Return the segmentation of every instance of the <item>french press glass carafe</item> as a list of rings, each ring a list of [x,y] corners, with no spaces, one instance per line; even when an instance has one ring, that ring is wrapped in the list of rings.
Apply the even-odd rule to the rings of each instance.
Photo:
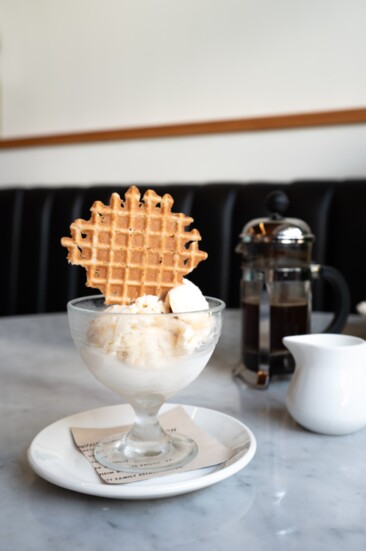
[[[343,276],[334,268],[312,263],[311,258],[314,236],[309,226],[303,220],[282,217],[289,204],[286,194],[280,191],[274,191],[267,197],[266,204],[271,216],[253,220],[245,225],[240,236],[241,240],[236,249],[242,256],[241,304],[242,316],[242,340],[241,367],[235,372],[247,382],[258,387],[267,387],[273,375],[290,375],[294,369],[294,359],[281,341],[285,336],[309,333],[311,329],[312,281],[320,277],[329,281],[333,288],[335,300],[335,312],[333,320],[326,329],[327,332],[339,332],[344,327],[350,307],[349,291]]]

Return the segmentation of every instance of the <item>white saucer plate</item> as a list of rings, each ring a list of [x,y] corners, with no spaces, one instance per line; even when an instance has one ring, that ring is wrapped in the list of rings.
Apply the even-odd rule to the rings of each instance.
[[[256,450],[256,440],[250,429],[238,420],[226,414],[205,408],[183,405],[185,410],[199,427],[206,431],[228,448],[239,451],[232,460],[220,465],[183,473],[168,475],[148,480],[118,485],[109,485],[101,481],[88,461],[76,448],[70,432],[72,426],[95,428],[100,428],[133,423],[133,412],[129,405],[116,405],[91,410],[66,417],[46,427],[33,440],[28,450],[28,460],[35,473],[53,484],[78,492],[97,496],[121,499],[151,499],[183,494],[212,485],[233,475],[245,467],[252,459]],[[166,411],[177,404],[165,404],[161,411]]]

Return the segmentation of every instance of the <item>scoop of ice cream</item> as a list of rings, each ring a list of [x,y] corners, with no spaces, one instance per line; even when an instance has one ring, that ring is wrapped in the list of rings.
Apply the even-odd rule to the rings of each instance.
[[[187,279],[183,279],[183,284],[175,287],[168,292],[165,301],[166,308],[170,307],[171,311],[175,313],[190,312],[208,309],[209,305],[207,301],[198,286],[197,286]]]
[[[113,307],[113,312],[107,309],[106,314],[94,320],[90,327],[88,338],[90,344],[104,350],[107,354],[116,356],[126,364],[138,367],[161,368],[167,366],[173,357],[184,356],[192,353],[210,339],[213,326],[213,318],[207,313],[196,313],[176,315],[170,314],[152,314],[142,315],[116,311],[117,307]]]
[[[132,304],[128,306],[111,306],[91,324],[89,332],[89,342],[93,345],[118,358],[128,364],[138,367],[160,368],[169,364],[170,358],[190,354],[204,343],[209,340],[213,327],[213,319],[208,312],[197,312],[209,307],[200,290],[192,283],[186,282],[170,291],[164,302],[153,296],[146,296],[140,297]]]

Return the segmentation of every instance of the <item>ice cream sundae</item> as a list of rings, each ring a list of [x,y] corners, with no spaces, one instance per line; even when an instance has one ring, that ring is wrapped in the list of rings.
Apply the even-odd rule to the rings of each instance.
[[[104,385],[126,398],[135,410],[137,420],[131,432],[108,443],[100,443],[95,453],[98,460],[106,466],[119,470],[136,470],[136,458],[144,457],[145,469],[147,457],[164,457],[165,470],[168,461],[171,466],[184,463],[195,454],[195,443],[182,435],[172,438],[163,432],[156,417],[161,404],[169,397],[192,382],[204,368],[213,352],[221,331],[221,315],[224,305],[220,300],[204,297],[199,288],[185,277],[208,255],[197,247],[201,237],[197,230],[185,230],[194,221],[184,214],[171,212],[173,201],[169,194],[161,197],[151,190],[147,191],[142,199],[138,188],[131,187],[122,202],[118,194],[112,194],[110,207],[96,201],[91,209],[92,215],[89,221],[77,220],[71,225],[71,238],[62,238],[62,245],[68,248],[68,258],[71,263],[83,266],[87,272],[87,286],[100,289],[104,295],[77,299],[69,302],[68,309],[71,331],[75,342],[88,368]],[[162,465],[156,466],[151,463],[151,469],[163,469]]]

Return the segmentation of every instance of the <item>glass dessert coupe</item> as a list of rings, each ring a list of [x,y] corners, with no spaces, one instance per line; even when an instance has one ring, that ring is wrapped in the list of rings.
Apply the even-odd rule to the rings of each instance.
[[[221,332],[224,303],[218,299],[206,297],[209,306],[207,310],[179,313],[122,313],[120,307],[105,305],[103,295],[74,299],[68,303],[68,313],[71,335],[87,367],[100,382],[119,395],[132,406],[135,416],[133,427],[125,434],[118,434],[101,441],[94,450],[95,457],[99,463],[113,470],[131,472],[159,472],[186,464],[197,455],[197,445],[194,440],[182,434],[169,434],[161,427],[158,417],[159,410],[166,400],[191,383],[202,371],[211,357]],[[116,425],[123,425],[123,420],[116,419]]]

